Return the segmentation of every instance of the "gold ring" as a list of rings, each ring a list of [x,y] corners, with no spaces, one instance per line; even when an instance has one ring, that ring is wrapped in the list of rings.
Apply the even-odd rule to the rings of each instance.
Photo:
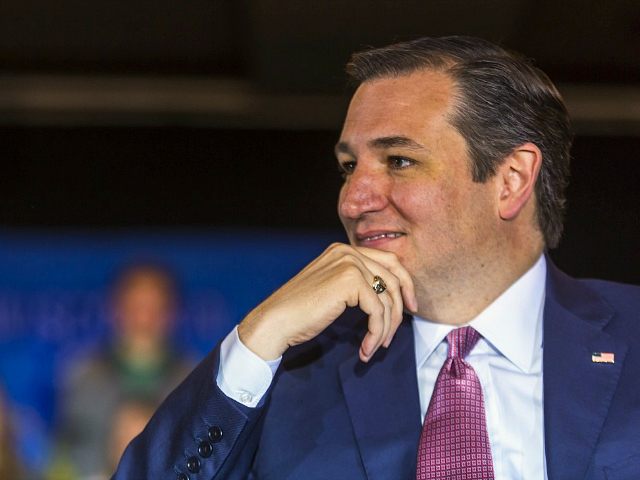
[[[375,275],[377,276],[374,276],[372,284],[371,283],[372,288],[376,294],[380,294],[384,292],[387,288],[386,284],[383,279],[379,276]]]

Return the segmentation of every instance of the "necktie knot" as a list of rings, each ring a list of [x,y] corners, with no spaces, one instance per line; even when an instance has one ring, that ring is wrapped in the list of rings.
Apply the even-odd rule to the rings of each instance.
[[[464,359],[470,352],[479,340],[480,335],[476,330],[469,326],[459,328],[452,330],[447,336],[448,346],[448,358],[457,358]]]

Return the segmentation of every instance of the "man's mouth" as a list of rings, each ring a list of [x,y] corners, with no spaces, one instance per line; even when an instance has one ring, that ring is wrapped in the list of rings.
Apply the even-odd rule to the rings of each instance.
[[[393,239],[398,238],[406,234],[399,232],[367,232],[365,233],[356,235],[357,241],[360,243],[367,243],[374,242],[379,240],[388,239]]]

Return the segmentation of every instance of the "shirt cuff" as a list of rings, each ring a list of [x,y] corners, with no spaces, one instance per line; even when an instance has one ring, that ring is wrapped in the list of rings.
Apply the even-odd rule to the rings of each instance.
[[[265,361],[246,347],[239,338],[236,326],[222,342],[220,353],[220,364],[216,380],[218,386],[223,393],[232,399],[248,407],[256,407],[260,402],[269,388],[276,371],[283,357],[273,360]]]

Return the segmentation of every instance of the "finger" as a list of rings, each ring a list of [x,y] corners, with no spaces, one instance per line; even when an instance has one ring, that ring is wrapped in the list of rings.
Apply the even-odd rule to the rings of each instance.
[[[383,322],[381,332],[376,328],[378,324],[376,324],[368,331],[363,340],[363,344],[366,348],[364,353],[370,352],[367,356],[369,360],[381,346],[383,346],[390,334],[391,328],[391,316],[392,304],[390,298],[385,295],[379,295],[378,299],[384,307],[382,318]],[[377,321],[377,318],[372,320]]]
[[[389,306],[391,307],[389,321],[386,325],[383,347],[388,348],[398,328],[402,322],[403,316],[403,306],[404,302],[402,296],[400,280],[389,270],[385,266],[370,258],[363,255],[358,257],[362,262],[362,271],[365,278],[370,271],[369,278],[373,279],[374,274],[380,276],[384,281],[387,287],[386,290],[379,295],[381,299],[391,299]]]
[[[390,306],[385,306],[385,304],[364,280],[358,289],[358,302],[360,309],[368,315],[368,329],[361,343],[360,350],[360,357],[362,361],[367,362],[374,354],[385,339],[385,322],[390,324]]]
[[[388,290],[378,295],[379,300],[382,302],[385,308],[384,315],[384,328],[381,339],[380,338],[380,343],[377,347],[383,346],[387,347],[386,343],[390,336],[393,324],[394,304],[393,297],[390,295]]]
[[[376,275],[381,277],[386,285],[386,289],[378,295],[378,299],[382,301],[385,306],[385,325],[382,344],[387,348],[391,341],[395,332],[401,323],[403,318],[403,302],[400,285],[398,278],[385,268],[376,262],[364,256],[361,257],[361,271],[364,277],[372,279]]]
[[[388,348],[396,333],[403,320],[402,303],[394,303],[390,317],[389,331],[385,337],[383,344],[384,348]]]
[[[392,273],[383,266],[375,261],[363,255],[353,258],[354,263],[359,267],[364,278],[373,280],[375,274],[379,276],[384,280],[386,286],[386,290],[377,296],[382,301],[386,308],[388,314],[385,318],[385,327],[383,335],[382,344],[387,349],[397,329],[401,323],[403,318],[403,301],[399,279]]]
[[[363,247],[357,248],[364,255],[373,259],[382,265],[396,276],[400,282],[400,286],[404,303],[408,310],[414,312],[418,310],[418,304],[415,292],[415,288],[413,280],[411,276],[404,266],[400,262],[394,253]]]
[[[403,301],[399,281],[396,276],[390,273],[390,277],[383,277],[388,288],[379,296],[384,298],[387,297],[391,300],[390,305],[390,311],[388,329],[385,334],[383,345],[387,349],[395,333],[402,322],[403,316]],[[390,278],[387,282],[386,278]]]
[[[339,266],[348,274],[348,284],[344,285],[347,290],[353,288],[354,283],[359,284],[357,298],[352,297],[346,304],[353,306],[359,305],[362,310],[369,315],[369,328],[362,342],[360,355],[364,362],[370,359],[378,348],[383,345],[388,346],[402,320],[403,301],[399,279],[391,271],[375,260],[362,254],[348,245],[341,245],[337,244],[330,247],[328,255],[334,256],[333,266],[326,265],[332,269]],[[375,275],[381,276],[385,282],[387,289],[378,295],[372,288],[372,282]],[[358,271],[357,280],[353,277],[354,271]],[[385,308],[380,312],[380,303]]]
[[[418,304],[415,292],[415,289],[412,277],[403,265],[399,261],[396,255],[390,252],[364,247],[356,247],[355,250],[364,256],[373,260],[383,266],[399,279],[403,302],[409,311],[415,312],[418,308]]]

